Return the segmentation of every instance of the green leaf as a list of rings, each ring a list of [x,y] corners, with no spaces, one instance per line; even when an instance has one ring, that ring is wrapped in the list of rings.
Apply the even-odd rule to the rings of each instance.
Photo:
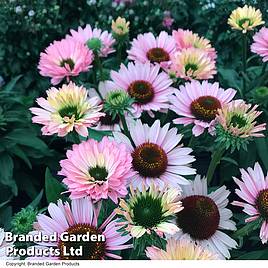
[[[49,169],[47,167],[45,175],[45,190],[46,196],[48,203],[52,202],[56,202],[57,200],[62,198],[62,192],[64,192],[66,190],[64,186],[57,180],[53,177]]]
[[[5,137],[8,139],[14,141],[18,144],[19,144],[31,147],[37,150],[44,151],[48,150],[48,148],[47,146],[42,140],[35,136],[35,133],[34,133],[28,129],[16,129],[12,131]]]
[[[256,138],[255,141],[257,148],[257,152],[263,163],[267,171],[268,169],[268,146],[265,138]]]
[[[233,69],[219,68],[218,71],[221,78],[228,86],[238,89],[239,88],[241,88],[241,78],[240,78],[238,73]]]
[[[30,169],[32,169],[32,167],[31,163],[29,159],[22,149],[18,146],[16,146],[12,147],[9,151],[9,153],[13,154],[20,158],[21,159],[27,164]]]
[[[112,132],[110,131],[99,131],[92,129],[87,130],[89,131],[89,137],[93,139],[98,141],[103,140],[101,139],[105,136],[111,136],[112,134]]]
[[[0,226],[3,227],[5,228],[3,229],[8,229],[12,226],[10,226],[12,215],[12,207],[10,206],[5,206],[0,209]]]
[[[248,235],[255,230],[260,228],[262,220],[261,219],[257,219],[259,220],[256,220],[252,222],[248,223],[243,227],[239,229],[235,232],[233,236],[235,237],[233,238],[236,238],[243,237]]]
[[[239,166],[237,162],[237,160],[236,162],[233,158],[229,157],[222,157],[222,159],[221,160],[231,163],[237,166]]]
[[[17,195],[17,186],[15,181],[13,178],[13,172],[14,164],[12,159],[9,154],[5,153],[1,153],[3,154],[0,154],[0,183],[10,187],[14,195]]]
[[[12,90],[18,81],[23,75],[21,75],[23,74],[19,75],[13,78],[3,89],[4,91],[8,92],[12,91]]]
[[[44,190],[43,192],[43,188],[38,195],[36,197],[28,206],[29,207],[36,208],[40,202],[43,196]]]
[[[268,259],[268,250],[266,249],[262,250],[261,250],[249,252],[238,257],[237,259],[246,260],[262,260],[260,259],[264,260]]]

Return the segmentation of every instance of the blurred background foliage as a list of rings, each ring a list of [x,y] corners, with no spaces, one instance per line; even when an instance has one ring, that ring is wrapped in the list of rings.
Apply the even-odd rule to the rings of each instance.
[[[42,207],[46,206],[48,201],[55,200],[61,191],[60,179],[56,176],[59,160],[64,158],[66,149],[72,144],[67,140],[54,137],[40,137],[40,127],[32,124],[29,109],[33,104],[36,97],[44,95],[50,84],[48,79],[40,76],[37,69],[40,54],[52,41],[61,39],[72,29],[88,24],[104,29],[110,30],[112,20],[120,16],[125,17],[130,23],[130,41],[138,34],[150,31],[157,34],[162,30],[169,31],[179,28],[189,29],[210,39],[218,54],[217,62],[218,74],[214,80],[219,81],[222,87],[226,88],[231,87],[238,89],[241,85],[241,36],[239,32],[231,30],[227,23],[227,19],[233,9],[246,4],[254,6],[262,11],[264,21],[268,22],[268,2],[259,0],[242,1],[238,0],[144,0],[133,0],[132,3],[118,4],[111,0],[78,0],[74,1],[60,0],[13,0],[5,1],[1,0],[0,5],[0,225],[8,229],[10,225],[10,219],[13,214],[32,202],[37,204],[41,200]],[[232,176],[238,176],[240,167],[252,166],[258,160],[267,171],[268,167],[268,138],[261,138],[250,144],[248,152],[242,151],[230,154],[223,159],[216,172],[214,181],[215,185],[225,184],[233,192]],[[248,102],[258,103],[264,112],[260,121],[268,123],[267,116],[268,91],[266,87],[268,82],[268,75],[267,71],[263,73],[263,79],[257,83],[253,79],[264,71],[260,57],[250,57],[248,72],[248,77],[250,81],[246,98]],[[195,141],[195,154],[198,160],[195,164],[199,173],[204,174],[208,165],[213,144],[209,136],[203,136],[201,141]],[[268,258],[267,249],[249,253],[247,251],[257,243],[257,239],[251,241],[247,241],[242,249],[234,253],[234,258]],[[165,11],[170,11],[174,21],[170,30],[165,28],[162,23]],[[250,231],[244,228],[237,236],[241,243]],[[190,130],[181,126],[180,130],[184,132],[186,141],[190,138]],[[242,226],[243,219],[239,213],[235,213],[236,221]],[[250,232],[256,232],[257,238],[257,230],[253,228]],[[43,197],[43,188],[46,193]]]

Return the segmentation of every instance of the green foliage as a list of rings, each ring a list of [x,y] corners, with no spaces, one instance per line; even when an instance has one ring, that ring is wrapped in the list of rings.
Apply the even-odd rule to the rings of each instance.
[[[45,180],[45,190],[47,201],[48,203],[55,202],[61,197],[63,192],[66,191],[65,187],[57,180],[54,178],[48,168],[46,169]]]

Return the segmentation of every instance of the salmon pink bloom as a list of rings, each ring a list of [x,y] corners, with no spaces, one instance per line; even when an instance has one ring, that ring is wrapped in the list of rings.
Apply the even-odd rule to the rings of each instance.
[[[135,191],[131,185],[130,188],[130,196],[128,200],[121,199],[118,208],[114,211],[123,218],[122,219],[119,224],[136,239],[146,234],[150,234],[154,232],[159,235],[163,235],[164,233],[173,234],[178,230],[177,226],[173,223],[171,223],[171,218],[176,216],[175,214],[183,209],[179,200],[180,198],[180,191],[175,188],[168,188],[160,190],[158,187],[152,184],[147,191],[144,185],[141,191],[137,189]]]
[[[186,48],[179,51],[175,52],[172,57],[169,72],[177,77],[177,78],[181,78],[187,80],[206,80],[212,78],[217,73],[214,59],[213,61],[206,51],[196,48]]]
[[[261,56],[263,61],[264,62],[268,61],[268,28],[264,27],[252,37],[254,41],[253,44],[251,46],[251,51]]]
[[[207,248],[199,246],[192,242],[191,241],[183,240],[178,241],[172,238],[171,238],[167,240],[166,250],[164,250],[155,246],[147,247],[146,250],[146,254],[149,259],[154,260],[216,260],[220,258],[214,253],[208,250]]]
[[[173,30],[172,35],[176,43],[176,47],[178,51],[180,51],[185,48],[197,48],[202,50],[208,53],[208,54],[212,60],[215,60],[217,56],[216,53],[215,49],[211,46],[211,44],[209,40],[203,37],[201,37],[196,33],[191,32],[193,31],[188,30],[178,29],[177,31]]]
[[[42,135],[50,135],[57,134],[61,137],[65,136],[70,132],[75,131],[82,136],[86,137],[88,136],[88,132],[87,128],[96,125],[101,117],[106,114],[101,113],[102,105],[99,105],[99,101],[97,97],[89,98],[88,97],[86,88],[77,86],[71,82],[67,85],[63,85],[60,89],[53,87],[47,91],[47,98],[38,98],[37,103],[41,108],[32,107],[30,110],[35,115],[32,119],[33,123],[37,123],[43,125],[42,130]]]
[[[92,67],[91,64],[93,61],[93,52],[86,47],[82,44],[73,40],[64,39],[60,41],[55,41],[40,54],[40,59],[38,67],[39,71],[42,76],[51,77],[51,82],[54,86],[62,81],[65,77],[69,80],[71,76],[78,76],[82,72],[87,72]]]
[[[107,57],[108,55],[109,54],[114,52],[115,51],[113,47],[112,47],[115,42],[115,40],[112,36],[112,34],[107,31],[103,31],[100,29],[96,28],[92,29],[91,25],[87,24],[84,29],[80,26],[77,31],[73,30],[69,31],[71,32],[71,36],[67,34],[67,39],[73,39],[91,48],[95,45],[93,44],[99,43],[100,49],[99,49],[101,58],[102,57]]]
[[[79,144],[73,145],[72,150],[67,150],[67,159],[61,160],[60,164],[62,168],[59,174],[65,177],[63,181],[68,187],[72,199],[88,196],[96,202],[102,199],[110,199],[117,204],[118,198],[123,197],[128,193],[127,188],[127,180],[132,176],[131,167],[131,154],[123,143],[118,144],[114,141],[110,141],[106,136],[100,142],[90,139]]]

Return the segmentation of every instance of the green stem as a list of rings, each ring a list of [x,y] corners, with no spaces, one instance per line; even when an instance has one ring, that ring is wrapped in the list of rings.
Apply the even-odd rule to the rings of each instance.
[[[243,54],[242,59],[242,70],[245,75],[246,75],[247,65],[247,35],[245,34],[243,34],[243,39],[242,50]],[[246,79],[243,75],[243,94],[247,93],[246,92]],[[244,97],[242,96],[241,96],[242,98]]]
[[[124,133],[129,139],[132,145],[135,147],[135,144],[132,138],[128,129],[128,128],[124,115],[121,115],[120,113],[120,119],[122,123],[123,127]]]
[[[120,66],[122,57],[122,45],[123,44],[119,43],[117,53],[117,61],[119,66]]]
[[[95,54],[95,58],[94,58],[96,65],[96,66],[99,70],[100,74],[100,81],[103,81],[103,69],[101,61],[99,56],[96,52]]]
[[[218,148],[218,150],[214,152],[213,152],[210,164],[209,165],[209,166],[206,177],[207,177],[207,184],[209,185],[211,182],[216,168],[220,162],[221,158],[223,155],[225,151],[225,149],[223,148]]]
[[[192,147],[194,147],[193,144],[194,139],[194,135],[192,135],[189,141],[188,147],[194,148]]]
[[[259,76],[262,76],[265,72],[267,66],[267,62],[265,62],[262,67],[261,75]]]

